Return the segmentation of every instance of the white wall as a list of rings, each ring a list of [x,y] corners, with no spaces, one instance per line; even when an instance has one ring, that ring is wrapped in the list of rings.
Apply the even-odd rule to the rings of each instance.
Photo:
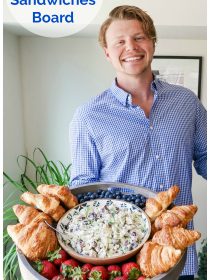
[[[49,39],[33,36],[35,37],[20,37],[20,53],[22,85],[23,101],[25,142],[26,150],[30,155],[35,147],[41,147],[49,158],[55,161],[60,160],[64,163],[69,163],[70,161],[68,130],[69,123],[77,106],[90,99],[91,96],[98,94],[110,85],[114,77],[114,72],[112,68],[105,59],[102,51],[98,45],[96,38],[76,38],[72,37],[59,39]],[[157,46],[156,55],[198,55],[203,56],[203,65],[202,88],[201,98],[204,105],[206,106],[206,40],[166,40],[160,39]],[[14,149],[14,139],[16,136],[16,126],[22,132],[23,128],[20,119],[21,106],[20,85],[13,81],[10,86],[11,75],[18,80],[19,69],[11,67],[7,71],[5,89],[11,86],[17,89],[14,96],[10,96],[5,107],[5,114],[9,115],[11,110],[15,120],[7,120],[12,126],[10,130],[11,136],[8,131],[5,137],[7,144],[5,151],[8,155],[8,150]],[[194,199],[199,208],[198,214],[196,214],[195,223],[196,229],[200,230],[202,234],[202,238],[206,237],[206,181],[194,174],[193,185],[193,189]],[[14,156],[7,159],[11,164],[15,164]],[[11,47],[8,38],[5,42],[6,49]],[[8,108],[11,102],[19,105]],[[19,154],[20,150],[15,146],[15,153]],[[10,94],[5,90],[5,96]],[[8,59],[7,51],[4,56]],[[13,40],[17,40],[14,36]]]
[[[207,108],[207,50],[207,46],[206,41],[202,40],[162,40],[164,39],[158,41],[156,52],[157,55],[174,55],[203,56],[202,74],[201,95],[201,100],[204,106]],[[192,189],[194,201],[194,204],[198,205],[198,211],[194,219],[196,229],[201,232],[202,236],[200,240],[196,242],[197,247],[199,251],[201,244],[202,240],[207,237],[207,182],[201,177],[197,175],[195,171],[193,173],[193,180]]]
[[[19,39],[18,37],[7,32],[4,32],[4,63],[3,61],[4,69],[4,89],[3,108],[4,112],[3,119],[3,152],[4,150],[3,165],[4,171],[9,174],[13,178],[19,178],[20,173],[16,161],[18,154],[25,154],[24,136],[23,113],[23,103],[21,85],[20,61],[19,48]],[[9,194],[10,188],[6,187],[4,190],[5,198]]]

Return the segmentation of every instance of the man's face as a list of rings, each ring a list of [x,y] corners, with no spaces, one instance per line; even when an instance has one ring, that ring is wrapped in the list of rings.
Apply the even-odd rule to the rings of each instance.
[[[139,21],[135,20],[116,20],[111,23],[107,30],[106,34],[106,38],[107,46],[104,50],[107,58],[112,64],[116,70],[118,75],[123,74],[137,76],[147,72],[151,73],[151,63],[154,52],[154,45],[153,40],[148,38],[145,34],[143,30],[142,25]]]

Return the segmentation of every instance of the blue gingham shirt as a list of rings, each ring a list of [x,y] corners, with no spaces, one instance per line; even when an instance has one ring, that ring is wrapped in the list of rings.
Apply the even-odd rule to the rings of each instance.
[[[154,78],[150,88],[155,96],[149,118],[146,117],[144,111],[138,106],[132,104],[132,99],[130,94],[117,86],[114,80],[112,86],[101,94],[93,98],[86,104],[78,108],[74,115],[70,128],[71,153],[72,157],[71,182],[71,188],[88,183],[99,182],[121,182],[149,188],[157,192],[166,190],[171,186],[175,184],[181,187],[180,193],[175,201],[176,205],[192,204],[192,195],[191,191],[192,179],[192,161],[198,174],[206,178],[207,169],[206,164],[207,155],[206,126],[206,111],[195,94],[188,89],[176,85],[172,85]],[[197,273],[197,256],[194,245],[188,249],[187,263],[181,275],[191,275]],[[192,222],[189,227],[192,228]]]

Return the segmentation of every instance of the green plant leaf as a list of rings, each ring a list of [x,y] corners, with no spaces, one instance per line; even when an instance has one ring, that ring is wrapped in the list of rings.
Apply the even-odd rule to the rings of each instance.
[[[16,204],[24,204],[19,198],[20,194],[26,191],[30,191],[37,192],[37,186],[40,184],[49,184],[68,185],[70,179],[69,172],[71,164],[66,166],[60,161],[58,161],[58,164],[53,161],[48,159],[44,152],[39,148],[34,148],[32,160],[30,157],[23,155],[19,155],[17,158],[17,163],[20,170],[20,180],[13,180],[6,172],[2,172],[7,181],[4,185],[5,188],[9,182],[14,189],[14,191],[10,193],[6,200],[4,202],[4,218],[5,226],[9,221],[13,224],[18,223],[17,218],[12,210],[12,206]],[[3,238],[4,257],[3,261],[4,267],[3,271],[4,275],[4,280],[21,280],[17,257],[16,247],[8,234],[6,229],[4,229]],[[40,162],[37,163],[36,156],[39,152],[41,156]],[[14,198],[15,195],[18,198]]]

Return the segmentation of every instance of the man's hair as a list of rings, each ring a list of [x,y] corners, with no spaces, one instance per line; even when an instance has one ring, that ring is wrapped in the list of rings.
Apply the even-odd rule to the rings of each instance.
[[[144,11],[136,6],[122,5],[123,6],[118,6],[113,9],[109,14],[109,17],[105,20],[100,29],[99,34],[99,42],[102,47],[107,47],[106,37],[106,33],[108,28],[113,21],[118,20],[137,20],[142,23],[143,30],[146,36],[150,39],[152,39],[154,44],[156,43],[156,31],[152,18]]]

